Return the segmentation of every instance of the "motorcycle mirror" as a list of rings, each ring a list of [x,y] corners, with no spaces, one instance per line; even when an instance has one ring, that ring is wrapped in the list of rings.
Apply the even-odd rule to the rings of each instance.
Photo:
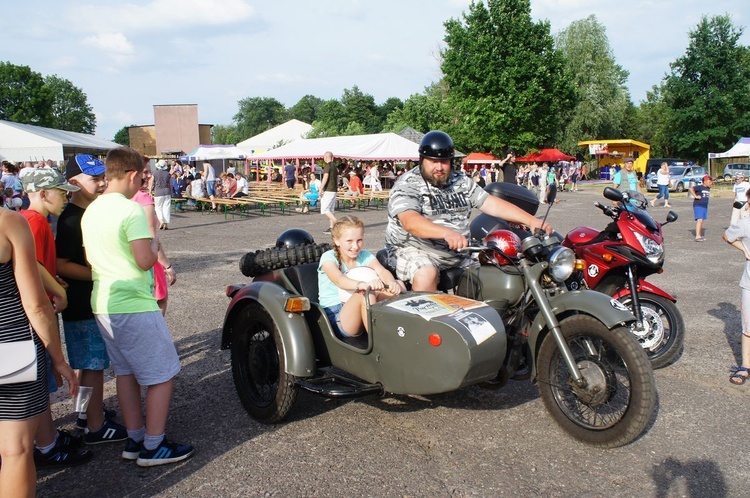
[[[678,215],[677,213],[673,211],[669,211],[667,215],[666,221],[661,225],[665,225],[673,222],[678,219]]]
[[[603,194],[604,197],[612,201],[623,201],[623,196],[622,192],[618,190],[611,187],[605,187]]]

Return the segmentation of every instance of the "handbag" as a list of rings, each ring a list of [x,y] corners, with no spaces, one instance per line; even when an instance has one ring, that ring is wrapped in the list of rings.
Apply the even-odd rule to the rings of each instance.
[[[11,384],[25,382],[32,382],[37,380],[37,355],[36,346],[33,339],[23,341],[6,343],[0,343],[0,359],[2,360],[0,364],[0,385],[5,384]]]

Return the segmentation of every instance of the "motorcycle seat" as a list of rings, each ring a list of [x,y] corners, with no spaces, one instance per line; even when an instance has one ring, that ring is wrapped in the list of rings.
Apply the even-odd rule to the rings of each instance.
[[[442,270],[440,273],[438,285],[438,291],[447,292],[452,290],[457,286],[465,269],[458,267]],[[379,262],[397,278],[395,266],[395,259],[390,257],[386,249],[382,249],[377,252],[376,257]],[[411,290],[411,282],[405,282],[407,289]]]

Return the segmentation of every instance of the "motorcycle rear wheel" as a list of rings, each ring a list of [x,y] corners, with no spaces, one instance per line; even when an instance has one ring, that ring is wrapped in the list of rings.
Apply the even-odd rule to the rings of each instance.
[[[552,334],[546,336],[541,346],[537,360],[538,368],[538,384],[543,402],[555,421],[573,437],[594,446],[612,448],[628,444],[640,436],[652,420],[655,411],[656,389],[652,369],[643,350],[626,329],[622,327],[609,330],[599,321],[589,315],[575,315],[563,320],[560,325],[567,344],[587,383],[585,387],[575,386]]]
[[[282,345],[278,328],[264,307],[254,302],[243,309],[233,326],[231,352],[232,371],[236,390],[245,409],[253,418],[263,423],[275,423],[285,418],[297,398],[297,389],[294,385],[295,377],[286,373]]]
[[[640,334],[630,328],[632,333],[641,344],[645,351],[651,364],[654,369],[662,368],[672,363],[683,350],[685,330],[685,325],[681,313],[673,302],[658,295],[647,292],[639,292],[639,298],[646,326],[644,333]],[[632,302],[631,297],[627,295],[618,300],[631,309]]]

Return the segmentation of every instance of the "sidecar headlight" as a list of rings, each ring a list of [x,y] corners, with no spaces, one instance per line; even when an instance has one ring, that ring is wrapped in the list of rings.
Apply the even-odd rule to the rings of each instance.
[[[636,232],[635,235],[643,249],[646,256],[652,263],[659,264],[663,262],[664,254],[663,246],[652,239]]]
[[[553,251],[549,258],[549,273],[553,280],[559,282],[563,282],[573,273],[575,262],[575,257],[574,253],[571,249],[564,247],[560,247]]]

